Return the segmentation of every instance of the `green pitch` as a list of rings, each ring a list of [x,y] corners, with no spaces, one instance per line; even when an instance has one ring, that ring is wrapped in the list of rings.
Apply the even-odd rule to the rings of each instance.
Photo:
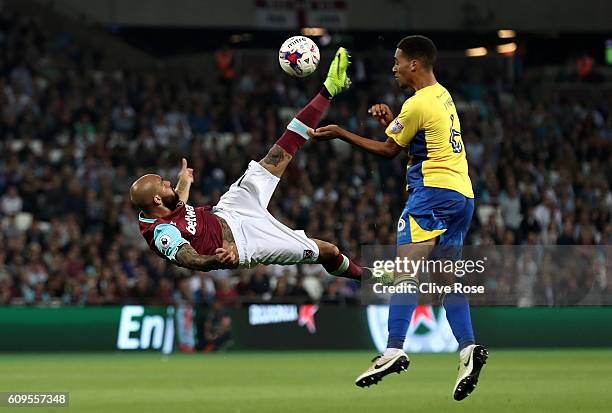
[[[70,391],[70,408],[39,409],[34,411],[182,413],[201,412],[289,413],[300,412],[378,413],[383,412],[541,412],[602,412],[612,410],[612,351],[510,351],[492,350],[478,387],[470,397],[462,402],[452,401],[451,390],[455,380],[456,354],[414,354],[408,373],[386,377],[381,384],[363,390],[353,385],[354,377],[367,367],[374,353],[351,352],[323,353],[312,352],[199,354],[163,356],[157,353],[135,354],[118,353],[114,354],[0,355],[0,391]]]

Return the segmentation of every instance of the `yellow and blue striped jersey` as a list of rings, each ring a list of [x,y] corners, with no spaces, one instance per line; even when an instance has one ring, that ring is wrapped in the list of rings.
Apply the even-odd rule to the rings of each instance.
[[[386,134],[399,145],[408,149],[413,161],[407,168],[407,188],[432,187],[450,189],[458,192],[469,198],[474,198],[471,181],[468,174],[468,166],[465,149],[461,136],[461,127],[454,103],[450,94],[441,84],[437,83],[419,90],[404,102],[400,113],[387,127]]]

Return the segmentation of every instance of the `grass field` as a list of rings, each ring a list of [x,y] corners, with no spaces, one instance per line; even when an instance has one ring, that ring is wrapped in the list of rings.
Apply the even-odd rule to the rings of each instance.
[[[353,385],[353,378],[366,367],[374,353],[352,352],[316,352],[197,354],[163,356],[157,353],[135,354],[68,354],[46,355],[0,354],[0,391],[69,391],[71,412],[164,412],[314,412],[437,412],[453,410],[459,412],[604,412],[612,410],[612,351],[498,351],[492,350],[476,391],[462,403],[452,400],[451,389],[455,379],[456,354],[415,354],[407,374],[388,376],[381,384],[363,390]],[[62,408],[47,408],[38,411],[67,411]]]

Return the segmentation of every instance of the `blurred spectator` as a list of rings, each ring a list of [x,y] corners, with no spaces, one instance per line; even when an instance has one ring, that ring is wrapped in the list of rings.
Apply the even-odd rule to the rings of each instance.
[[[231,346],[231,320],[224,308],[223,302],[217,300],[213,302],[212,307],[209,311],[206,319],[204,323],[204,351],[208,352],[215,351],[223,351]]]
[[[23,200],[19,195],[15,186],[9,186],[4,194],[0,199],[0,209],[4,215],[14,215],[22,211],[23,205]]]

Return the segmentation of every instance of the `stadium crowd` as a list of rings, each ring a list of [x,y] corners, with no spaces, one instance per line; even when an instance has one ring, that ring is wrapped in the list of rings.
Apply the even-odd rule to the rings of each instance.
[[[209,82],[214,72],[195,76],[161,70],[103,72],[96,67],[101,53],[80,47],[66,34],[49,34],[34,21],[3,11],[0,20],[0,304],[22,303],[107,304],[133,302],[166,304],[180,301],[206,303],[218,298],[230,306],[243,300],[294,300],[351,304],[359,301],[359,284],[327,275],[321,266],[276,266],[195,274],[167,263],[150,251],[138,231],[137,214],[127,196],[132,181],[143,173],[154,172],[171,179],[177,175],[180,157],[187,156],[197,178],[191,193],[192,205],[214,204],[252,159],[260,159],[283,130],[287,120],[318,90],[318,78],[297,82],[277,70],[236,68],[237,76],[228,82]],[[612,100],[602,97],[589,101],[553,93],[535,97],[520,81],[510,92],[482,79],[468,79],[452,73],[439,79],[452,91],[460,116],[477,206],[467,244],[478,245],[608,245],[612,239],[612,199],[611,184]],[[405,202],[405,155],[391,161],[370,156],[341,142],[310,142],[296,156],[271,202],[270,212],[289,226],[334,242],[345,252],[359,259],[361,244],[395,244],[396,221]],[[367,114],[367,106],[383,100],[396,110],[406,97],[391,81],[387,62],[381,67],[371,64],[360,66],[366,73],[356,73],[354,89],[334,102],[324,123],[337,123],[366,136],[384,136],[383,132]],[[493,288],[512,292],[515,282],[501,279]],[[549,283],[566,286],[572,283],[552,278]],[[540,281],[532,280],[527,289],[539,286]]]

